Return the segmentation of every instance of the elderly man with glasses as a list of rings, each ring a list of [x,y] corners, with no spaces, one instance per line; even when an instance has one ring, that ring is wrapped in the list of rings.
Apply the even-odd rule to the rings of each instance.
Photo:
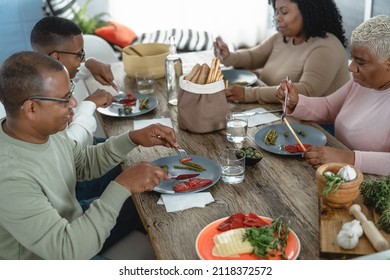
[[[109,184],[102,195],[92,203],[88,211],[84,212],[76,200],[75,191],[76,180],[98,177],[111,168],[123,161],[131,150],[139,145],[146,147],[161,146],[177,149],[176,136],[173,129],[159,124],[154,124],[139,130],[133,130],[108,139],[102,145],[84,146],[70,138],[64,131],[77,103],[72,96],[72,87],[67,70],[61,63],[49,56],[36,52],[20,52],[9,57],[0,68],[0,99],[6,109],[6,117],[0,121],[0,168],[2,172],[0,179],[0,259],[91,259],[100,252],[113,227],[117,224],[119,215],[124,203],[134,194],[151,191],[164,179],[170,179],[170,175],[158,166],[147,162],[141,162],[133,165],[125,170]],[[135,248],[122,248],[127,252]],[[133,213],[126,213],[129,217]],[[136,222],[130,219],[129,223]]]
[[[104,85],[110,85],[117,90],[117,86],[113,82],[114,78],[110,66],[93,58],[85,59],[84,41],[82,31],[74,22],[60,17],[50,16],[43,18],[36,23],[31,32],[30,39],[32,48],[36,51],[47,55],[59,61],[65,66],[68,71],[70,79],[75,80],[84,76],[92,74],[97,81]],[[74,114],[69,115],[68,126],[66,130],[70,138],[84,145],[97,144],[106,141],[104,139],[93,137],[93,132],[96,130],[97,124],[94,114],[97,107],[105,107],[110,105],[114,98],[110,93],[103,89],[99,89],[78,104]],[[81,181],[77,182],[76,191],[76,196],[84,211],[88,209],[90,205],[96,198],[100,197],[106,188],[121,172],[121,167],[118,165],[99,178],[93,180]],[[131,198],[125,202],[118,219],[116,227],[112,230],[111,237],[106,242],[103,250],[135,229],[146,234]],[[127,213],[133,213],[132,217]],[[132,223],[128,222],[131,218]]]

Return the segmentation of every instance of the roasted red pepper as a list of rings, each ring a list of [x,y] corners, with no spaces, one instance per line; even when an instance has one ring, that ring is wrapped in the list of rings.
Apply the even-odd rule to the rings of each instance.
[[[240,212],[231,216],[220,224],[217,228],[220,231],[225,231],[233,229],[241,228],[246,227],[256,227],[270,225],[270,222],[268,222],[262,219],[255,214],[254,213],[250,213],[246,215]]]
[[[191,157],[188,157],[180,159],[180,163],[184,163],[187,162],[192,161],[192,158]]]
[[[210,179],[196,178],[192,178],[187,181],[185,181],[175,185],[174,187],[174,191],[177,192],[185,192],[191,190],[197,189],[212,183],[212,180]]]
[[[284,149],[290,153],[296,153],[303,152],[303,151],[300,145],[298,144],[294,145],[286,145],[285,144]],[[303,144],[305,148],[306,149],[308,149],[313,146],[310,144]]]

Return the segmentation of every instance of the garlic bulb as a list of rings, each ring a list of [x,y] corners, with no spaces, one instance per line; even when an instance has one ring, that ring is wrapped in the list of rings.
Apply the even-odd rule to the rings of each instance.
[[[337,244],[341,247],[345,249],[353,249],[357,246],[359,239],[363,234],[363,229],[361,226],[359,221],[355,219],[353,221],[345,223],[342,227],[336,238]]]
[[[334,176],[335,174],[330,171],[326,171],[325,173],[324,171],[324,175],[330,176]]]
[[[347,181],[351,181],[355,179],[356,179],[357,175],[356,170],[352,167],[350,165],[346,165],[339,170],[337,174],[341,176]]]

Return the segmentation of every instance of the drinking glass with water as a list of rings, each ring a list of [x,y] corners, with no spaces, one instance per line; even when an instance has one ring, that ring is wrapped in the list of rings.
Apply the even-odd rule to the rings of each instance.
[[[232,148],[230,149],[222,150],[219,155],[220,161],[220,165],[222,173],[221,176],[222,181],[229,184],[236,184],[240,183],[244,180],[245,172],[245,155],[238,155],[239,149]]]
[[[247,115],[243,113],[233,112],[228,114],[227,113],[226,119],[227,123],[226,132],[227,139],[229,142],[236,143],[242,143],[245,139],[247,134],[248,120],[248,115]]]

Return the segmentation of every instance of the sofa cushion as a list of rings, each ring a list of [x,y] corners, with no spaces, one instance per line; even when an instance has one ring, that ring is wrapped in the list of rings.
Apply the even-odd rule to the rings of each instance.
[[[179,29],[174,28],[166,30],[158,30],[154,32],[146,33],[139,34],[137,39],[133,43],[133,44],[158,42],[159,43],[168,43],[170,35],[175,35],[177,50],[182,52],[197,51],[207,50],[212,48],[214,39],[212,35],[208,32],[204,31],[198,31],[191,29]]]
[[[72,20],[75,18],[76,13],[80,11],[80,6],[77,0],[47,0],[43,1],[43,9],[46,15],[62,17],[67,19]]]
[[[131,44],[136,38],[137,37],[134,31],[128,27],[118,23],[114,22],[108,22],[107,25],[100,27],[95,30],[95,34],[104,39],[111,44],[119,46],[123,48]]]

